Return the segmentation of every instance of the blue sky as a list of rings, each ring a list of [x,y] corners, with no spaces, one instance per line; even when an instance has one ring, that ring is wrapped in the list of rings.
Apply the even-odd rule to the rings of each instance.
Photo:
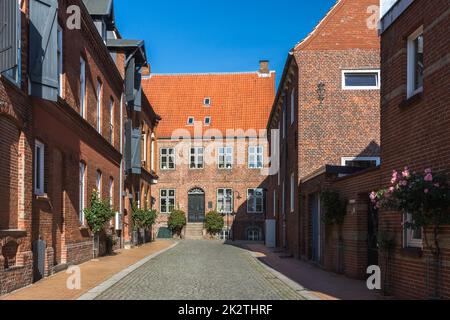
[[[295,44],[306,36],[323,17],[336,0],[208,0],[187,0],[183,1],[171,0],[115,0],[115,13],[118,26],[123,38],[144,39],[152,68],[152,72],[157,73],[225,72],[244,71],[253,71],[258,69],[258,60],[269,59],[271,70],[276,70],[280,79],[288,52]]]

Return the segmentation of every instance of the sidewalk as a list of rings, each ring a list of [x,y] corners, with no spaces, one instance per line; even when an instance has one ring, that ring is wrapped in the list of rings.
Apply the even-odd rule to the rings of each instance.
[[[75,300],[89,291],[128,267],[153,254],[170,247],[175,242],[168,240],[161,240],[130,250],[120,250],[115,255],[100,258],[98,261],[90,261],[78,266],[81,268],[81,290],[68,290],[66,284],[69,275],[64,271],[45,279],[28,287],[19,290],[10,294],[0,297],[0,300]]]
[[[259,260],[290,279],[309,290],[313,294],[323,300],[377,300],[382,298],[375,292],[368,290],[364,281],[350,279],[344,276],[328,272],[314,266],[306,262],[291,258],[280,258],[281,253],[275,253],[276,250],[268,248],[261,244],[245,244],[244,247],[256,253]]]

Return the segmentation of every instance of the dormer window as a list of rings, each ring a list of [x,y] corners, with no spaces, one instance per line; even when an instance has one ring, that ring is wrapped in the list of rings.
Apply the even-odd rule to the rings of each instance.
[[[194,125],[194,121],[195,121],[194,117],[189,117],[187,121],[187,125],[190,126]]]
[[[208,98],[204,98],[204,103],[203,101],[204,106],[208,106],[207,107],[211,106],[211,98],[207,97]]]
[[[211,117],[205,117],[205,118],[204,122],[206,126],[210,126],[211,124]]]

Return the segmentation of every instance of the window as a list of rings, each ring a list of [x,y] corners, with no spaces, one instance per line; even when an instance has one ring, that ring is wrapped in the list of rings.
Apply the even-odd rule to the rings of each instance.
[[[175,149],[173,148],[161,148],[160,151],[160,156],[161,170],[174,170],[175,168]]]
[[[342,90],[376,90],[380,89],[380,70],[342,70]]]
[[[86,69],[86,65],[85,61],[81,56],[80,59],[80,115],[84,118],[86,118],[86,112],[85,108],[86,100],[86,75],[85,73]]]
[[[407,97],[409,98],[423,91],[424,71],[424,46],[423,27],[421,27],[413,33],[408,39],[407,58],[408,69],[407,72]]]
[[[102,172],[98,170],[96,174],[96,189],[100,197],[101,197],[102,193]]]
[[[260,241],[261,239],[261,230],[258,228],[248,228],[246,234],[248,242],[249,241]]]
[[[190,169],[203,169],[203,164],[204,156],[203,158],[204,151],[203,147],[193,147],[191,148],[190,149]]]
[[[221,169],[232,169],[233,167],[233,148],[231,147],[219,147],[218,150],[218,168]]]
[[[286,106],[286,96],[284,99],[283,105],[282,116],[283,126],[282,131],[283,129],[282,136],[284,140],[286,138],[287,128],[287,123]]]
[[[84,213],[86,194],[85,196],[86,189],[86,185],[85,181],[86,177],[86,165],[82,162],[80,163],[79,176],[79,219],[81,224],[84,225],[85,223]]]
[[[102,83],[99,81],[98,80],[97,87],[97,130],[101,135],[101,114],[102,116],[101,107],[102,101],[101,97],[102,93]]]
[[[341,161],[341,165],[344,166],[348,167],[367,168],[376,167],[380,165],[381,161],[379,157],[343,157]]]
[[[228,214],[233,213],[234,206],[233,205],[234,202],[233,199],[234,192],[233,194],[233,189],[222,188],[217,190],[217,208],[218,212],[224,214]]]
[[[114,191],[114,180],[111,176],[109,179],[108,197],[109,195],[110,206],[113,207],[114,199],[113,193]]]
[[[290,103],[291,111],[290,120],[291,126],[294,122],[295,118],[295,89],[292,89],[291,94],[291,99]]]
[[[144,132],[142,134],[142,144],[143,146],[141,154],[141,160],[144,165],[146,165],[147,161],[147,143],[148,137],[147,139],[147,134],[148,133]]]
[[[62,27],[58,24],[57,37],[57,48],[58,78],[58,94],[61,98],[62,97],[63,89],[62,82],[63,84],[63,31]]]
[[[262,169],[264,165],[264,154],[263,156],[264,148],[261,146],[250,146],[249,149],[249,168],[252,169]]]
[[[293,174],[291,175],[290,192],[290,209],[291,213],[294,213],[295,209],[295,175]]]
[[[154,164],[155,160],[154,156],[155,148],[155,137],[153,133],[152,132],[151,139],[152,139],[151,144],[151,171],[154,171],[155,169]]]
[[[195,120],[194,117],[189,117],[187,121],[187,125],[190,126],[194,125]]]
[[[211,98],[204,98],[204,103],[203,101],[204,106],[208,106],[207,107],[211,106]]]
[[[406,214],[404,218],[405,220],[404,234],[405,240],[405,247],[416,248],[422,248],[423,246],[423,231],[422,229],[418,229],[408,228],[407,224],[413,222],[411,214]]]
[[[219,239],[222,240],[227,240],[231,239],[231,230],[226,228],[225,228],[219,233]]]
[[[35,140],[35,165],[34,169],[35,175],[35,194],[39,196],[40,196],[44,195],[45,191],[44,190],[44,153],[45,149],[44,144],[39,141]]]
[[[109,111],[109,116],[110,114],[109,121],[109,140],[112,145],[114,142],[114,100],[112,99],[110,100]]]
[[[264,211],[264,190],[259,188],[255,189],[248,189],[247,194],[247,212],[250,213],[263,213]]]
[[[2,75],[17,85],[20,86],[21,78],[21,17],[20,0],[18,0],[17,3],[17,34],[16,32],[17,38],[16,37],[17,45],[17,53],[18,65],[13,68],[3,72]],[[0,48],[0,50],[6,49],[5,50],[8,48]],[[1,27],[0,30],[1,32]]]
[[[205,124],[206,126],[210,126],[211,124],[211,117],[205,117]]]
[[[175,189],[164,189],[160,190],[160,212],[164,214],[168,214],[172,212],[174,210],[175,206],[175,198],[176,200],[175,193]]]

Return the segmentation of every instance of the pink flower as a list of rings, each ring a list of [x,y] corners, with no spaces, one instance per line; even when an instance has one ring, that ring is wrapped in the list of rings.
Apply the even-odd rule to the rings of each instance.
[[[389,192],[393,193],[395,190],[395,188],[394,187],[390,187],[389,190]]]
[[[370,195],[370,200],[371,198],[372,202],[376,201],[377,197],[377,193],[376,192],[372,192]]]
[[[424,192],[426,194],[430,193],[429,192],[429,189],[425,189]]]
[[[401,186],[406,187],[408,185],[408,181],[404,180],[403,179],[400,183]]]
[[[432,169],[429,168],[425,170],[425,174],[432,174]]]
[[[433,177],[432,173],[427,173],[425,177],[424,178],[425,181],[427,182],[431,182],[433,181]]]
[[[404,171],[402,172],[402,176],[405,178],[409,178],[410,176],[410,171],[408,167],[405,167]]]
[[[391,183],[394,184],[399,180],[399,174],[398,172],[394,170],[392,176],[392,178]]]

